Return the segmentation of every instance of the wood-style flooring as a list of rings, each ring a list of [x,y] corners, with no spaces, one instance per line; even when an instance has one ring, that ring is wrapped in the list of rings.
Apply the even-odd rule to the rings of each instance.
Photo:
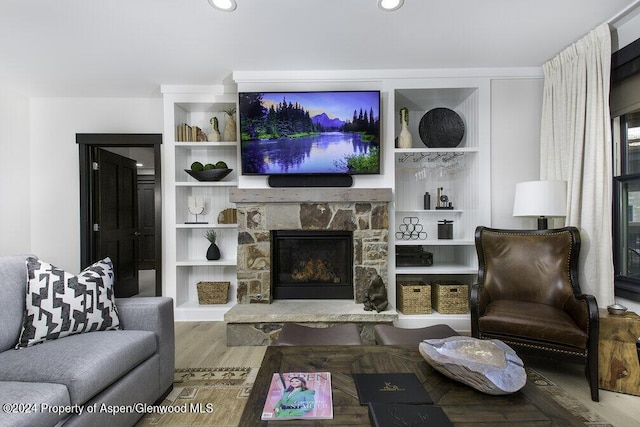
[[[176,368],[219,367],[260,367],[266,347],[249,346],[231,347],[226,346],[225,326],[224,322],[177,322],[175,326],[176,342]],[[635,427],[640,426],[640,397],[607,391],[600,389],[600,402],[591,402],[589,389],[582,366],[533,360],[525,360],[525,364],[533,368],[578,400],[583,404],[616,427]]]

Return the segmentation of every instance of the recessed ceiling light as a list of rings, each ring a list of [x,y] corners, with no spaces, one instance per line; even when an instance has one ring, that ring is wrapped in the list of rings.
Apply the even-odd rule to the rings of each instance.
[[[235,0],[208,0],[209,4],[213,7],[220,10],[228,12],[230,12],[236,9],[237,5]]]
[[[389,11],[394,11],[403,6],[404,0],[378,0],[378,5],[382,10]]]

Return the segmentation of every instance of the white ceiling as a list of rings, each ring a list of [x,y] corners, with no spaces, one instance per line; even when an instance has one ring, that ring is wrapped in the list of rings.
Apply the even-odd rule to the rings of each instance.
[[[159,96],[160,84],[217,84],[229,81],[232,71],[276,70],[352,70],[493,67],[538,67],[600,24],[610,19],[635,1],[630,0],[406,0],[402,8],[392,13],[380,11],[375,0],[238,0],[236,12],[228,13],[213,9],[206,0],[0,0],[0,84],[32,96],[111,96],[140,97]]]

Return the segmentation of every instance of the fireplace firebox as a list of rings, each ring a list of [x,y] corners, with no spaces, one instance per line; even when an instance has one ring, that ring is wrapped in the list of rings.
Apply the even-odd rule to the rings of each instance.
[[[272,230],[271,234],[272,278],[273,299],[354,299],[353,272],[353,233],[349,231],[303,230]]]

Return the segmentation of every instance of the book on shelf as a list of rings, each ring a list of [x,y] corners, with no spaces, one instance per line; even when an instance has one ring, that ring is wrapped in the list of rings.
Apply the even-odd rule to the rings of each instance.
[[[191,142],[198,141],[198,136],[203,134],[202,129],[197,126],[192,126],[184,123],[177,126],[177,137],[176,142]]]
[[[261,418],[263,420],[314,419],[333,419],[333,405],[330,372],[287,372],[285,373],[274,373],[267,394]]]
[[[414,373],[373,373],[369,374],[357,373],[353,375],[361,406],[373,402],[383,402],[421,404],[432,404],[433,400],[422,384]]]
[[[403,427],[412,426],[416,427],[420,426],[437,427],[452,427],[453,425],[444,411],[441,407],[432,405],[420,404],[386,403],[378,402],[369,402],[369,415],[372,426],[379,427]]]

